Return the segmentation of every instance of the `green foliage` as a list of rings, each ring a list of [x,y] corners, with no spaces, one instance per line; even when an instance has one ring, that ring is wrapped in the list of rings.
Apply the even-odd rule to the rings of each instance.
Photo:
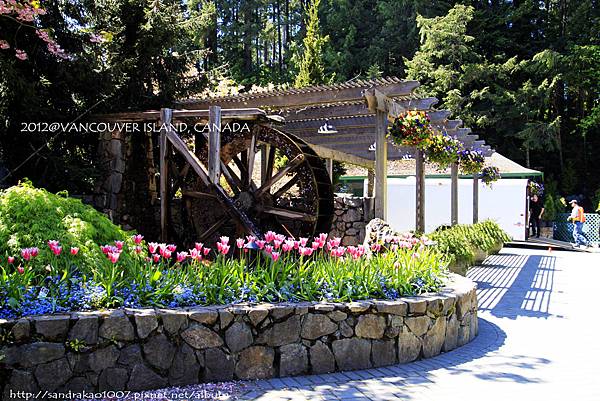
[[[302,56],[300,62],[295,82],[295,87],[301,87],[323,83],[325,79],[323,59],[323,46],[328,42],[328,37],[321,34],[319,23],[319,10],[320,0],[312,0],[307,7],[306,13],[307,27],[306,35],[303,40]]]
[[[88,269],[105,260],[97,244],[112,244],[114,240],[124,240],[129,236],[122,230],[101,213],[77,199],[71,198],[62,193],[55,195],[44,190],[35,188],[28,182],[23,183],[0,192],[0,254],[4,260],[9,255],[18,256],[22,248],[39,246],[41,253],[51,254],[46,245],[47,240],[57,240],[68,246],[79,248],[78,258]],[[68,253],[69,249],[65,248],[63,252]]]
[[[436,231],[428,236],[430,239],[436,242],[436,247],[442,252],[448,256],[452,263],[457,262],[471,264],[474,262],[475,254],[476,249],[485,252],[491,252],[495,251],[505,242],[509,241],[510,237],[499,227],[497,223],[488,220],[471,225],[456,225],[446,229]]]
[[[557,213],[557,210],[553,196],[551,194],[547,194],[544,201],[544,206],[543,204],[544,210],[543,219],[550,222],[555,221]]]

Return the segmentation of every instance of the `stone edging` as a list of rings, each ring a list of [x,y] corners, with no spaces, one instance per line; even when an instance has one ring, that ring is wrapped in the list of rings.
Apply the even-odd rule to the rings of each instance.
[[[172,309],[130,309],[102,312],[85,312],[24,318],[13,321],[0,320],[0,353],[5,356],[0,362],[0,380],[4,377],[3,399],[9,400],[8,391],[68,390],[77,391],[130,390],[134,391],[220,380],[265,378],[368,368],[409,362],[421,358],[428,358],[466,344],[478,334],[476,285],[469,279],[453,274],[448,286],[438,294],[403,298],[393,301],[360,301],[348,303],[322,303],[237,305]]]

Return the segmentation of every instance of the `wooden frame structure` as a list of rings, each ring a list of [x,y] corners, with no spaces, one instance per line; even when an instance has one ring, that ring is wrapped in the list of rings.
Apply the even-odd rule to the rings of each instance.
[[[396,116],[407,110],[420,110],[428,112],[433,128],[439,133],[444,132],[457,137],[466,147],[480,150],[487,157],[494,151],[467,128],[461,128],[463,121],[449,119],[451,112],[447,110],[434,110],[433,106],[438,102],[437,98],[416,96],[414,92],[419,85],[418,81],[405,81],[392,77],[370,80],[360,80],[326,86],[315,86],[298,89],[275,90],[231,96],[186,100],[178,104],[187,109],[204,109],[216,104],[224,109],[244,107],[260,108],[283,118],[285,122],[282,130],[296,135],[310,144],[318,155],[328,160],[334,160],[366,167],[370,176],[368,187],[374,189],[375,217],[386,219],[387,185],[387,161],[410,157],[416,159],[416,205],[415,230],[421,232],[425,231],[425,155],[416,149],[393,146],[386,138],[388,126]],[[458,221],[458,165],[452,168],[451,222],[455,225]],[[478,221],[478,180],[476,176],[473,180],[473,222]],[[328,123],[335,127],[335,134],[319,134],[319,127]]]

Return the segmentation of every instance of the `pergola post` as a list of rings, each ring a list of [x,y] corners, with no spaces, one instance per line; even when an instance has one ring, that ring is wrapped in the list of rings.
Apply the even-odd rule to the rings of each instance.
[[[166,242],[168,238],[168,212],[169,190],[169,183],[168,174],[169,168],[168,164],[169,146],[169,142],[167,136],[168,131],[172,122],[172,110],[168,108],[163,108],[160,112],[160,139],[159,143],[160,149],[160,158],[159,162],[160,176],[160,205],[161,217],[160,221],[161,231],[161,241]]]
[[[424,233],[425,231],[425,158],[423,150],[417,150],[416,155],[416,224],[415,228],[417,232]]]
[[[451,166],[451,225],[455,225],[458,224],[458,163],[452,163]]]
[[[210,182],[215,185],[219,184],[220,171],[221,167],[220,151],[221,143],[221,106],[209,106],[209,137],[208,156],[209,174]]]
[[[374,170],[371,168],[369,169],[368,170],[367,191],[367,197],[372,198],[373,196],[375,178],[375,174]]]
[[[328,158],[326,159],[325,160],[326,168],[331,181],[333,182],[333,159],[329,158]]]
[[[386,220],[387,194],[387,141],[386,137],[387,127],[387,112],[378,109],[376,113],[376,144],[375,167],[375,217]]]
[[[473,209],[472,207],[473,213],[473,224],[474,224],[478,222],[479,215],[478,211],[479,207],[479,181],[478,174],[474,174],[473,177]]]

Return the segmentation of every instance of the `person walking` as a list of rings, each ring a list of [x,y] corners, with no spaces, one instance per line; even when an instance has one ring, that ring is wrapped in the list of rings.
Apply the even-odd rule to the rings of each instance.
[[[544,208],[542,202],[537,195],[534,194],[530,200],[530,217],[531,237],[540,238],[540,221],[542,217],[544,212]]]
[[[574,226],[573,231],[573,237],[575,242],[575,246],[582,246],[586,247],[589,245],[589,241],[583,232],[583,226],[586,220],[583,207],[579,206],[576,199],[573,199],[569,202],[573,209],[568,219],[569,221],[573,222]]]

